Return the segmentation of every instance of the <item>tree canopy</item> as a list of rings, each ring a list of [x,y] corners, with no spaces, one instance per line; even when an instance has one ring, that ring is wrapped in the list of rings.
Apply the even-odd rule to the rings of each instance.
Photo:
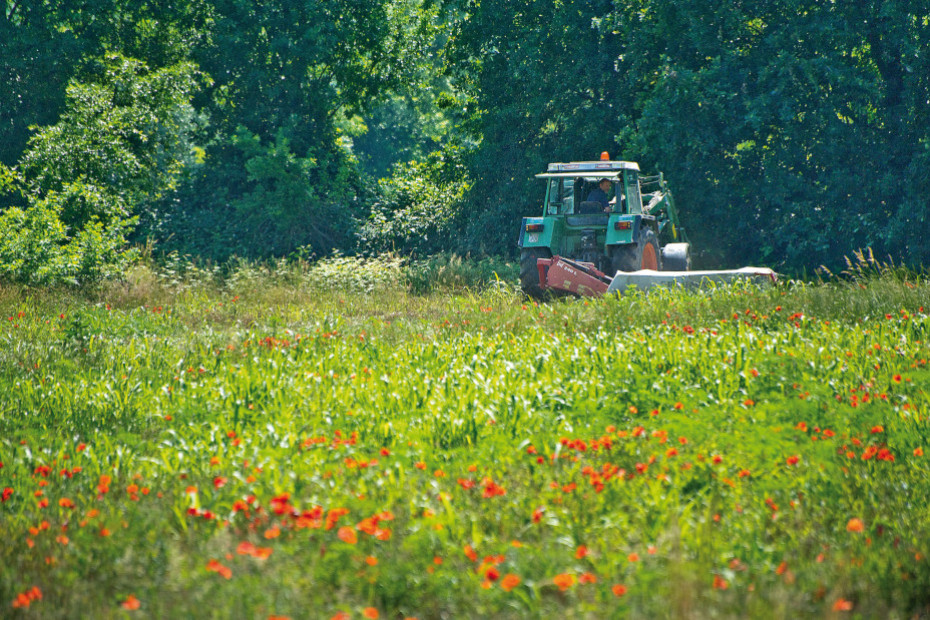
[[[180,3],[115,0],[6,0],[0,31],[0,221],[6,232],[0,277],[42,281],[28,270],[76,275],[84,259],[69,258],[69,268],[47,266],[85,231],[96,230],[100,260],[117,260],[138,242],[209,259],[385,251],[420,254],[441,251],[513,255],[520,216],[538,213],[543,188],[532,176],[551,161],[594,159],[603,151],[667,174],[700,266],[763,264],[794,271],[837,265],[859,247],[915,265],[930,262],[926,233],[930,218],[930,8],[915,0],[869,0],[857,3],[825,3],[818,0],[564,0],[556,3],[534,0],[196,0]]]

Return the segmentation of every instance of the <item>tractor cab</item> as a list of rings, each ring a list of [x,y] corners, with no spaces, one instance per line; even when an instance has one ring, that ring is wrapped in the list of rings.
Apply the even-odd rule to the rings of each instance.
[[[535,176],[547,180],[546,203],[546,215],[570,215],[616,213],[642,213],[642,204],[638,179],[639,169],[637,163],[617,161],[601,161],[597,162],[557,163],[549,164],[547,172]],[[600,189],[601,181],[607,181],[607,208],[588,199]]]

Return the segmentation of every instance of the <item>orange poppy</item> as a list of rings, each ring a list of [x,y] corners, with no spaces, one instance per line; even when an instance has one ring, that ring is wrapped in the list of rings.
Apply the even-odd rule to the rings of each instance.
[[[126,599],[126,600],[121,603],[121,607],[128,610],[136,610],[140,608],[141,602],[131,593]]]
[[[560,591],[565,591],[572,587],[576,582],[577,578],[573,575],[568,573],[564,573],[562,574],[556,575],[553,579],[554,584],[559,587]]]
[[[352,544],[353,545],[357,543],[357,535],[354,529],[345,526],[338,529],[338,534],[339,539],[348,544]]]
[[[508,592],[518,585],[519,585],[521,581],[519,577],[513,574],[507,573],[509,574],[505,575],[501,581],[501,588]]]

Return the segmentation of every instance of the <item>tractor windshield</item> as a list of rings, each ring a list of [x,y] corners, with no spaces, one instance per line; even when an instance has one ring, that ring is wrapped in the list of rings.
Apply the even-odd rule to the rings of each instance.
[[[549,178],[547,193],[547,200],[546,213],[550,215],[568,215],[586,212],[586,208],[589,210],[604,211],[602,206],[595,207],[588,203],[592,202],[592,193],[599,187],[599,182],[604,177],[588,176],[571,177],[565,176],[560,176],[556,178]],[[602,194],[595,194],[595,200],[603,200],[606,193],[606,199],[609,203],[609,210],[613,212],[622,212],[624,208],[622,183],[619,179],[613,178],[606,192],[599,190]],[[620,200],[618,205],[618,196]]]

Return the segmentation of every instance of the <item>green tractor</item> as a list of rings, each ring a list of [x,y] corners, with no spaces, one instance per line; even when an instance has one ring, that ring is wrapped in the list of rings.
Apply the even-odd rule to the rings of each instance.
[[[518,244],[521,249],[521,284],[525,293],[538,299],[546,296],[545,283],[540,284],[540,272],[536,261],[557,256],[588,264],[612,278],[617,271],[634,271],[645,269],[672,271],[687,271],[691,268],[690,245],[679,223],[672,195],[661,173],[655,176],[641,176],[637,162],[613,161],[604,153],[599,161],[551,163],[545,173],[535,175],[548,183],[542,217],[523,217]]]

